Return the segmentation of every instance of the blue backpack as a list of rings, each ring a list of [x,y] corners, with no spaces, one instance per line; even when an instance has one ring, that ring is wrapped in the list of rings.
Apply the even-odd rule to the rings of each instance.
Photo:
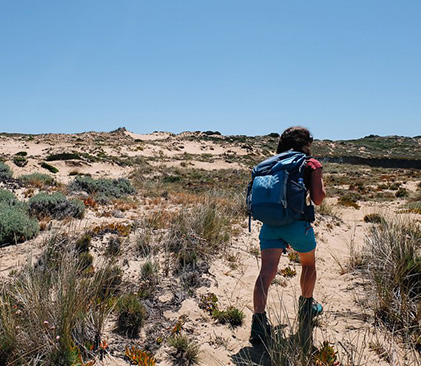
[[[251,217],[271,226],[283,226],[299,220],[312,222],[314,219],[314,207],[311,205],[306,205],[306,196],[307,192],[303,178],[304,171],[308,157],[304,153],[290,150],[265,160],[253,168],[252,173],[252,180],[248,186],[246,202],[249,215],[249,232],[251,224]]]

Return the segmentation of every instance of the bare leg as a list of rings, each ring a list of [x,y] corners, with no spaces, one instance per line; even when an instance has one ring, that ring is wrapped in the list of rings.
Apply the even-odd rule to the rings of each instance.
[[[262,263],[260,273],[256,281],[253,298],[254,304],[254,313],[264,313],[267,301],[267,296],[269,287],[273,279],[275,278],[279,262],[283,249],[272,248],[268,249],[262,250],[261,255],[261,261]]]
[[[313,295],[313,291],[315,286],[316,278],[315,254],[315,250],[307,253],[299,253],[302,269],[300,283],[303,298],[311,298]]]

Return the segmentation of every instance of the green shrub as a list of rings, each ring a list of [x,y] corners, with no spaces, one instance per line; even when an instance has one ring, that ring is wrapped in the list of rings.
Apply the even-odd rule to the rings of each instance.
[[[130,181],[124,178],[112,179],[94,179],[88,176],[77,176],[74,180],[69,186],[70,191],[76,191],[81,190],[95,196],[96,200],[107,204],[109,200],[113,198],[121,198],[131,194],[135,194],[135,190],[131,185]]]
[[[39,187],[46,186],[54,185],[55,181],[52,177],[47,174],[39,173],[31,173],[33,174],[23,175],[18,178],[23,182],[23,183]]]
[[[13,206],[17,204],[18,202],[18,201],[14,194],[6,189],[0,188],[0,204],[7,204],[5,205]]]
[[[212,131],[208,130],[210,131],[203,131],[203,134],[210,136],[211,135],[216,135],[220,136],[222,135],[221,132],[217,131]]]
[[[54,154],[47,156],[46,161],[68,160],[72,160],[70,159],[76,160],[81,159],[80,155],[77,153],[60,153],[58,154]]]
[[[19,152],[18,152],[14,155],[19,156],[23,156],[24,157],[28,155],[29,154],[25,151],[21,151]]]
[[[400,187],[395,194],[395,197],[399,198],[402,197],[408,197],[409,195],[409,191],[408,193],[407,189]]]
[[[45,162],[42,162],[41,165],[42,168],[46,169],[52,173],[56,174],[59,170],[55,167]]]
[[[31,214],[40,218],[45,217],[51,217],[58,220],[63,219],[67,217],[82,218],[84,213],[85,207],[83,203],[79,200],[73,200],[69,201],[64,194],[57,192],[50,195],[44,192],[42,192],[29,199],[29,209]]]
[[[89,252],[90,247],[91,243],[91,237],[89,234],[85,234],[75,242],[75,251],[78,253]]]
[[[229,306],[227,309],[220,311],[222,310],[217,309],[213,311],[212,316],[215,319],[220,323],[223,324],[229,323],[232,326],[241,326],[243,322],[245,315],[242,311],[233,306]]]
[[[12,172],[9,166],[4,163],[5,162],[0,161],[0,181],[8,179],[12,177]]]
[[[379,224],[384,222],[384,217],[379,214],[374,213],[372,214],[368,214],[364,216],[363,221],[367,223],[379,223]]]
[[[361,197],[362,196],[357,193],[348,193],[339,197],[338,202],[338,204],[348,207],[352,207],[356,209],[359,209],[360,207],[357,203],[357,202]]]
[[[135,337],[138,333],[144,322],[146,312],[144,308],[137,295],[130,293],[126,294],[119,298],[116,307],[118,319],[118,325],[120,329],[126,332],[129,337]]]
[[[175,348],[175,352],[171,354],[173,358],[177,361],[177,364],[186,365],[193,365],[199,363],[199,355],[200,349],[199,345],[195,342],[189,339],[186,335],[176,334],[168,339],[168,343],[170,346]]]
[[[19,167],[23,167],[27,165],[28,161],[26,157],[24,156],[19,155],[15,155],[13,158],[13,161],[15,165]]]
[[[29,217],[24,206],[20,204],[12,205],[2,202],[4,203],[0,203],[0,244],[20,242],[33,238],[39,233],[39,225],[36,219],[33,219]]]

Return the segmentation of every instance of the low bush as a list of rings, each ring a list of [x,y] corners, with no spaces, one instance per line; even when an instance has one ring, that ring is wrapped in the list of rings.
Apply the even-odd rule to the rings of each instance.
[[[409,193],[407,189],[400,187],[395,194],[395,197],[399,198],[404,197],[408,197],[409,195]]]
[[[123,331],[131,338],[136,337],[140,329],[144,323],[144,320],[146,316],[146,311],[136,294],[131,293],[121,296],[118,300],[116,306],[117,315],[119,328]]]
[[[8,202],[0,203],[0,244],[23,242],[36,236],[39,231],[39,225],[37,220],[29,217],[25,206],[20,203],[12,203],[11,206]]]
[[[0,188],[0,204],[6,204],[10,206],[13,206],[17,204],[18,202],[18,201],[14,194],[6,189]]]
[[[19,155],[15,155],[13,158],[13,161],[15,165],[19,167],[23,167],[27,165],[28,161],[26,157],[24,156]]]
[[[79,190],[84,191],[91,195],[95,196],[96,200],[103,203],[107,203],[113,198],[122,198],[128,195],[135,193],[135,190],[128,179],[123,178],[113,179],[94,179],[88,176],[77,176],[69,186],[70,191],[77,191]]]
[[[54,174],[58,172],[59,170],[55,167],[45,162],[40,163],[41,167],[49,171]]]
[[[12,172],[9,166],[4,163],[5,162],[0,161],[0,181],[10,179],[12,176]]]
[[[84,213],[85,207],[82,201],[78,200],[68,200],[65,195],[59,192],[48,194],[43,192],[36,195],[29,200],[29,210],[31,214],[39,218],[50,217],[59,220],[61,220],[67,217],[82,218]]]
[[[379,214],[374,213],[372,214],[368,214],[364,216],[363,221],[367,223],[377,223],[379,224],[384,222],[384,218],[383,216]]]
[[[47,156],[46,161],[69,160],[74,159],[74,160],[78,160],[81,159],[80,154],[76,153],[72,152],[74,153],[64,153],[54,154]]]
[[[130,348],[126,346],[125,357],[129,359],[132,364],[144,366],[156,366],[156,360],[149,352],[145,351],[142,350],[134,346]]]
[[[338,202],[340,205],[348,207],[352,207],[356,209],[359,209],[360,207],[357,203],[357,201],[362,197],[357,193],[348,193],[339,197]]]
[[[221,310],[217,309],[213,311],[212,316],[215,319],[220,323],[223,324],[229,323],[233,327],[242,325],[245,315],[242,311],[233,306],[230,306],[224,310]]]
[[[75,249],[76,253],[90,252],[89,251],[90,247],[92,238],[91,237],[89,234],[86,234],[81,237],[75,242]]]
[[[46,186],[51,186],[55,184],[55,182],[54,178],[53,178],[47,174],[39,173],[31,173],[33,174],[23,175],[18,178],[25,184],[33,186],[40,188]]]
[[[176,334],[178,335],[174,335],[168,339],[168,344],[176,350],[170,355],[176,360],[177,364],[186,365],[193,365],[199,363],[199,358],[200,348],[198,344],[190,339],[184,335]]]

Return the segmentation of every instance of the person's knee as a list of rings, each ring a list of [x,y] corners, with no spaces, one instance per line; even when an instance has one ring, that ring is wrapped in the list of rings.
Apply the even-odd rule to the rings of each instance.
[[[307,265],[302,265],[302,273],[305,275],[315,275],[316,271],[316,267],[315,264],[311,264]]]

